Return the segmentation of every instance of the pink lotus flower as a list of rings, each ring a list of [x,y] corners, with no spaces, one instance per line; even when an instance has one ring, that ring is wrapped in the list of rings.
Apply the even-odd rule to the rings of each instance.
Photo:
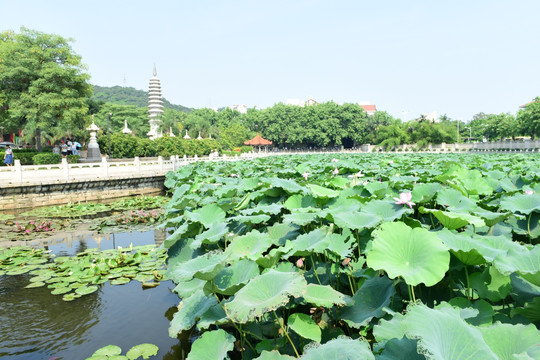
[[[299,258],[296,262],[296,266],[300,268],[302,268],[304,265],[304,258]]]
[[[333,175],[337,175],[339,172],[338,168],[335,168],[332,173]]]
[[[412,202],[411,201],[412,197],[412,193],[410,192],[402,192],[401,194],[400,192],[399,198],[394,198],[395,201],[396,199],[396,203],[394,203],[398,205],[402,204],[405,204],[409,206],[412,210],[412,206],[416,204]]]
[[[391,160],[390,159],[389,164],[393,164],[394,162],[395,161]]]
[[[31,230],[27,229],[24,231],[28,234],[31,232],[29,231]]]
[[[334,158],[333,157],[332,162],[335,162],[333,163],[340,161],[338,159]]]
[[[525,190],[524,193],[528,195],[532,195],[533,193],[533,191],[531,190]]]
[[[309,172],[304,172],[302,175],[302,177],[304,177],[306,181],[308,180]]]

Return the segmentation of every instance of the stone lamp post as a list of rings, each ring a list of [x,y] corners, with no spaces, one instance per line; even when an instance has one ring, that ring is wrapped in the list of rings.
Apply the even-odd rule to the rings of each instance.
[[[101,156],[100,152],[99,145],[97,142],[97,137],[96,139],[97,131],[101,130],[95,125],[94,121],[94,117],[92,114],[92,123],[86,130],[90,131],[90,138],[88,146],[87,157],[86,156],[87,161],[99,161],[101,160]]]

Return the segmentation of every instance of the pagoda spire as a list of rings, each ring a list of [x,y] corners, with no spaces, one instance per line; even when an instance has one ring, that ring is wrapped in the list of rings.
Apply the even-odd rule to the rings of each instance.
[[[160,80],[157,76],[157,71],[154,63],[153,76],[150,80],[149,86],[148,99],[149,116],[150,130],[147,134],[151,139],[155,139],[161,137],[162,133],[160,129],[161,121],[162,123],[161,117],[163,113],[163,104],[162,97]]]

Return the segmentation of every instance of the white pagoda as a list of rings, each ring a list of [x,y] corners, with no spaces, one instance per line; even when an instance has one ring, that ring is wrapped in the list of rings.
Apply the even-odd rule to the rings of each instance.
[[[149,112],[149,116],[150,130],[147,134],[152,140],[157,138],[162,137],[162,133],[160,129],[161,122],[161,117],[163,113],[163,107],[162,94],[161,89],[160,80],[157,76],[157,72],[154,64],[153,75],[150,79],[149,86],[149,98],[148,102]]]

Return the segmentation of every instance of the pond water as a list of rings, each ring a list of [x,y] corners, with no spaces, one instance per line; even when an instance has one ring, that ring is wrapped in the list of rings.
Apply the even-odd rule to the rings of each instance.
[[[158,355],[150,359],[184,359],[191,339],[173,339],[168,336],[169,322],[173,315],[179,302],[178,296],[170,291],[175,285],[170,281],[165,281],[155,288],[143,290],[140,283],[136,280],[124,285],[112,285],[108,282],[102,285],[98,291],[69,302],[62,301],[62,295],[52,295],[49,288],[44,287],[25,289],[29,282],[30,275],[0,276],[0,358],[5,360],[48,359],[84,359],[92,355],[99,348],[111,344],[121,346],[124,355],[132,346],[144,343],[150,343],[159,347]],[[93,235],[74,241],[56,243],[46,248],[58,255],[73,255],[93,246],[103,249],[141,245],[161,243],[166,235],[162,229],[153,231],[116,233],[104,238]]]

